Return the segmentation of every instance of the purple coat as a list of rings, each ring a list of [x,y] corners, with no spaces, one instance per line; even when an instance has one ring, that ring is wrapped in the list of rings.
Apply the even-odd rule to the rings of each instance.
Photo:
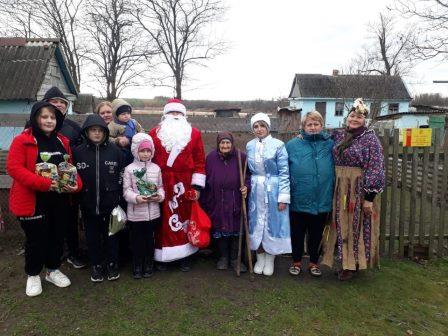
[[[212,222],[212,233],[232,234],[238,233],[240,229],[240,219],[242,199],[240,188],[240,181],[238,163],[237,151],[233,151],[229,158],[224,159],[217,150],[214,150],[206,156],[206,184],[205,189],[201,193],[201,204],[209,216]],[[249,190],[250,182],[249,169],[247,169],[245,184]],[[242,167],[244,168],[246,158],[246,154],[241,152]]]

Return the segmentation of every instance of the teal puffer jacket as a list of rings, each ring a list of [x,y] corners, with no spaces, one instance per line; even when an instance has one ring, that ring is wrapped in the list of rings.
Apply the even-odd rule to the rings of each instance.
[[[303,139],[295,138],[289,141],[286,145],[286,149],[288,153],[289,168],[291,184],[291,198],[290,211],[303,212],[315,214],[331,211],[335,176],[334,169],[334,163],[332,153],[334,142],[327,133],[322,131],[318,134],[311,134],[301,131]]]

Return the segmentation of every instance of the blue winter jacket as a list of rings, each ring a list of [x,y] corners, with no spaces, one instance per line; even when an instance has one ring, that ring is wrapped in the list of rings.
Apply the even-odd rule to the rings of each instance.
[[[311,134],[301,131],[303,139],[295,138],[289,141],[286,145],[286,149],[288,153],[288,157],[291,186],[291,198],[290,211],[303,212],[314,214],[332,211],[332,206],[333,192],[335,176],[334,169],[334,163],[332,153],[334,142],[327,133],[322,131],[318,134]]]

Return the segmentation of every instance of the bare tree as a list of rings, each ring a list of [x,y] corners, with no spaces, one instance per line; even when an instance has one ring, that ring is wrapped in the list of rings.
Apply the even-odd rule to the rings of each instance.
[[[0,10],[6,14],[3,20],[6,20],[13,34],[25,37],[48,37],[48,35],[60,38],[62,46],[62,50],[66,60],[77,90],[80,91],[81,75],[81,63],[84,57],[85,49],[82,41],[82,33],[80,29],[80,13],[84,0],[0,0]]]
[[[208,29],[216,22],[220,20],[225,12],[225,8],[220,0],[144,0],[135,2],[135,9],[134,14],[141,26],[157,45],[162,64],[168,65],[170,75],[161,78],[162,86],[167,78],[172,79],[172,86],[175,90],[176,97],[181,98],[183,85],[186,75],[187,68],[192,64],[201,65],[224,51],[224,42],[208,37]]]
[[[85,28],[89,33],[92,43],[87,58],[91,61],[95,68],[92,74],[95,79],[100,83],[106,98],[110,100],[117,98],[125,87],[140,85],[139,84],[148,70],[147,64],[142,63],[151,57],[153,53],[148,47],[144,48],[141,42],[141,36],[140,27],[133,22],[133,18],[130,14],[130,9],[127,1],[123,0],[93,0],[88,2],[87,17]]]
[[[415,37],[413,30],[409,29],[400,30],[396,29],[395,20],[393,16],[380,13],[378,21],[369,24],[368,28],[369,34],[369,38],[372,42],[364,46],[352,61],[350,67],[349,73],[372,74],[390,76],[397,75],[404,76],[409,74],[415,64],[416,58],[414,57],[412,48]]]
[[[394,8],[406,18],[411,20],[415,19],[415,28],[417,37],[414,41],[413,46],[415,50],[415,55],[424,60],[439,57],[443,59],[448,59],[448,0],[397,0]]]

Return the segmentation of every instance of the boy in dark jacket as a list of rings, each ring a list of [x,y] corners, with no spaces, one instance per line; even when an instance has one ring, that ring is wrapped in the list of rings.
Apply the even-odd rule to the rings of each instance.
[[[74,161],[81,177],[85,182],[80,197],[81,211],[85,226],[88,251],[91,264],[91,279],[94,283],[103,281],[103,254],[107,259],[107,280],[115,280],[119,278],[118,263],[118,240],[116,235],[108,236],[108,229],[109,219],[113,209],[119,204],[122,193],[122,172],[124,164],[122,151],[114,144],[109,141],[109,131],[106,124],[100,116],[95,114],[88,116],[83,126],[82,131],[86,138],[85,142],[74,149]]]

